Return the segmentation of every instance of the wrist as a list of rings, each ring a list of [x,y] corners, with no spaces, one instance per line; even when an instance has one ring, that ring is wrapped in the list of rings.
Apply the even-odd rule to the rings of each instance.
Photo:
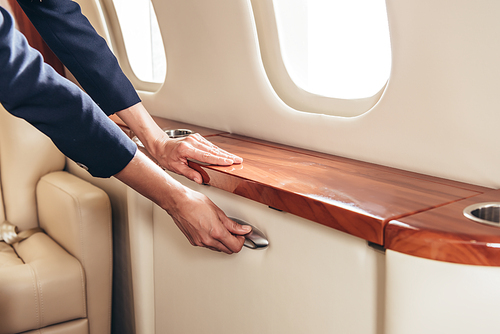
[[[145,147],[148,152],[158,161],[162,161],[162,160],[167,153],[168,149],[168,143],[171,139],[169,137],[165,132],[161,131],[161,132],[154,136],[147,136]]]
[[[174,179],[141,152],[137,151],[134,157],[124,169],[115,175],[115,177],[135,190],[155,203],[168,212],[176,208],[183,199],[187,197],[186,192],[187,188]]]
[[[144,107],[142,103],[138,103],[130,107],[116,113],[127,125],[139,139],[149,153],[156,157],[157,152],[160,152],[161,148],[159,145],[162,141],[168,140],[168,136],[166,134],[156,123]]]

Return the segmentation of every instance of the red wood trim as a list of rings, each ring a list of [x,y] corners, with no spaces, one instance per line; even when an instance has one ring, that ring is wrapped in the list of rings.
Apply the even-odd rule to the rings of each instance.
[[[41,53],[43,57],[45,62],[50,65],[61,75],[65,76],[64,66],[61,62],[45,43],[19,5],[16,0],[8,0],[9,8],[5,8],[10,11],[16,22],[16,26],[19,31],[24,34],[30,45],[32,47],[36,49]]]
[[[439,183],[455,187],[469,190],[481,193],[491,190],[491,189],[484,187],[452,180],[440,178],[418,173],[385,166],[352,159],[328,154],[289,146],[265,141],[263,140],[238,135],[225,133],[227,134],[220,134],[225,137],[233,138],[256,143],[271,147],[274,147],[290,151],[332,160],[347,164],[354,166],[359,166],[373,171],[374,172],[379,171],[397,174],[407,177]]]
[[[470,220],[463,215],[463,209],[472,204],[487,202],[500,202],[500,190],[492,190],[485,193],[438,208],[389,222],[386,228],[386,248],[410,255],[429,259],[463,264],[493,266],[500,266],[500,227],[486,225]]]
[[[435,260],[474,265],[500,266],[500,228],[475,223],[464,217],[462,211],[466,206],[479,202],[500,201],[500,190],[496,191],[483,187],[430,176],[268,142],[159,118],[155,118],[163,129],[188,128],[200,133],[222,148],[243,157],[244,161],[241,165],[225,166],[207,166],[191,163],[192,167],[201,172],[207,184],[336,229],[406,254]]]
[[[259,143],[219,135],[209,138],[213,143],[226,150],[244,158],[243,164],[226,167],[216,166],[199,166],[206,174],[208,184],[230,192],[339,230],[378,244],[384,244],[384,227],[389,221],[424,211],[479,194],[479,192],[454,185],[449,185],[443,180],[436,178],[409,176],[391,169],[373,168],[374,165],[327,155],[320,157],[293,150],[270,146]]]

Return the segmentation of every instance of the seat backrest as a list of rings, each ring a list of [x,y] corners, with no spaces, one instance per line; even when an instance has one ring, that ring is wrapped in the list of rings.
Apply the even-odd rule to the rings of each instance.
[[[24,120],[10,115],[0,104],[0,186],[3,196],[3,210],[0,209],[0,220],[4,211],[7,220],[18,227],[20,231],[38,226],[38,222],[35,191],[37,183],[42,176],[51,172],[61,170],[65,167],[65,157],[55,146],[50,139]]]

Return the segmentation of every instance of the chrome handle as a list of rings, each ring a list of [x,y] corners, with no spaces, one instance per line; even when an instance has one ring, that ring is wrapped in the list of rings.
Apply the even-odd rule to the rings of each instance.
[[[269,242],[263,232],[262,232],[254,226],[236,218],[229,218],[231,219],[237,223],[241,225],[248,225],[252,227],[252,232],[246,235],[245,234],[245,239],[244,246],[249,248],[252,249],[264,248],[268,246]]]

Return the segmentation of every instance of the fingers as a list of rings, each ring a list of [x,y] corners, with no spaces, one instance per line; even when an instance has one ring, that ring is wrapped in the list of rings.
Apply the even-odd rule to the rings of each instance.
[[[158,140],[153,156],[158,162],[162,166],[170,171],[183,175],[199,184],[203,184],[203,178],[200,173],[189,166],[189,160],[193,160],[209,164],[227,166],[241,163],[243,159],[220,148],[210,142],[197,133],[184,138],[162,140]]]
[[[241,225],[228,218],[221,210],[218,213],[223,229],[222,235],[216,237],[216,239],[222,243],[226,247],[233,252],[239,252],[243,246],[245,239],[244,235],[245,235],[251,232],[251,226],[245,225]]]
[[[198,160],[206,163],[222,165],[230,165],[234,163],[239,164],[244,160],[240,157],[230,153],[224,150],[213,144],[200,135],[198,134],[193,134],[184,139],[191,144],[193,148],[192,156],[187,157]]]
[[[210,231],[208,238],[202,241],[203,245],[211,249],[214,248],[227,254],[231,254],[239,252],[242,249],[244,241],[244,236],[236,236],[230,233],[220,221],[220,224]]]
[[[213,246],[207,246],[205,245],[204,247],[209,249],[213,251],[222,252],[223,252],[229,255],[236,253],[237,253],[242,249],[245,239],[243,236],[234,236],[237,240],[237,245],[239,245],[235,248],[231,249],[225,246],[223,243],[219,242],[215,242]]]
[[[235,236],[228,232],[221,224],[221,229],[214,229],[205,235],[201,234],[195,241],[190,237],[187,239],[195,246],[204,247],[214,251],[223,252],[230,255],[231,254],[239,252],[242,249],[245,238],[239,235]]]
[[[188,158],[192,159],[197,160],[204,163],[216,165],[227,166],[234,164],[235,160],[230,157],[226,156],[217,155],[205,150],[196,148],[193,147],[188,157]]]
[[[177,199],[177,205],[167,210],[174,220],[176,224],[184,234],[192,245],[209,248],[209,249],[230,254],[240,251],[243,246],[244,238],[241,234],[249,233],[250,229],[242,227],[231,220],[214,204],[203,194],[185,188]]]
[[[181,175],[183,175],[189,179],[199,184],[203,184],[203,178],[201,174],[199,172],[185,164],[181,164],[173,171]]]
[[[241,225],[230,219],[224,215],[224,217],[220,217],[223,224],[230,233],[234,235],[240,235],[242,236],[247,234],[251,232],[252,230],[251,226],[247,225]]]

